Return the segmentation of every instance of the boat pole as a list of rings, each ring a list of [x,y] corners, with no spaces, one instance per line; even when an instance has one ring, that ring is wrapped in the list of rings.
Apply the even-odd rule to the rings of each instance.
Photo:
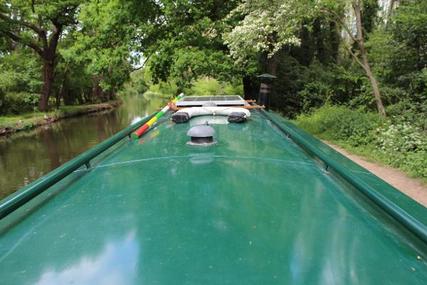
[[[170,109],[169,104],[168,104],[163,108],[158,112],[158,113],[142,126],[132,134],[132,137],[136,139],[137,138],[141,137],[150,127]],[[182,93],[170,102],[175,103],[185,95]]]

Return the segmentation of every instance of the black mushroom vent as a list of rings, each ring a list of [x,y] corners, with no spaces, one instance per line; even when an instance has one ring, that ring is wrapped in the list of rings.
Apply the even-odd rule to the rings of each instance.
[[[196,125],[198,126],[194,126],[188,130],[187,135],[191,138],[189,142],[186,144],[193,145],[208,146],[212,145],[216,143],[214,140],[215,131],[211,126],[207,125]]]
[[[177,112],[172,115],[172,121],[176,123],[184,123],[190,120],[190,118],[191,118],[189,114],[185,112]]]

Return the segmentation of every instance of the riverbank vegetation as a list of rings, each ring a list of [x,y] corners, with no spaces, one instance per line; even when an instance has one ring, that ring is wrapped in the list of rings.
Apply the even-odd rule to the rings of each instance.
[[[272,84],[271,107],[297,122],[302,127],[323,138],[339,142],[349,148],[370,149],[368,155],[391,165],[399,167],[416,176],[425,178],[427,111],[427,0],[231,0],[177,1],[87,0],[40,1],[2,0],[0,6],[0,114],[13,114],[68,105],[102,102],[113,98],[118,94],[139,94],[146,97],[169,98],[181,92],[188,94],[242,94],[248,99],[257,99],[259,84],[258,74],[269,73],[278,77]]]
[[[49,112],[40,112],[36,111],[34,112],[22,113],[18,115],[14,115],[0,116],[0,136],[13,134],[14,133],[50,124],[63,119],[104,111],[110,111],[117,107],[121,102],[117,100],[102,103],[71,106],[61,106],[58,108]]]
[[[393,114],[391,109],[388,117],[384,118],[373,112],[369,112],[351,109],[345,106],[325,105],[308,114],[302,114],[298,116],[294,122],[300,127],[319,138],[338,145],[356,154],[362,155],[371,159],[402,170],[412,176],[422,178],[427,184],[427,136],[425,135],[424,122],[425,118],[406,118],[399,114]]]

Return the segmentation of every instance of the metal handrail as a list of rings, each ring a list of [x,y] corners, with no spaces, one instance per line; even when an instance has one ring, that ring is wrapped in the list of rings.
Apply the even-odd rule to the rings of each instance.
[[[157,113],[154,113],[120,131],[114,135],[93,147],[67,162],[40,178],[7,197],[0,202],[0,219],[2,219],[29,201],[45,191],[51,186],[58,182],[79,168],[84,165],[88,166],[91,160],[120,141],[127,136],[128,136],[142,125],[152,118]]]
[[[361,192],[378,206],[408,229],[422,240],[427,243],[427,224],[426,224],[377,191],[372,186],[356,175],[353,174],[336,161],[308,142],[297,132],[293,130],[284,124],[281,124],[266,112],[263,110],[259,111],[281,131],[291,137],[294,142],[307,151],[307,152],[321,160],[327,167],[331,169],[346,181]]]

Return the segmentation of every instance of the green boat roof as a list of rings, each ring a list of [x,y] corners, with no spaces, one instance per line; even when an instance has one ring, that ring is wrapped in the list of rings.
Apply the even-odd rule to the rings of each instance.
[[[241,124],[214,124],[216,144],[209,147],[189,146],[186,134],[192,123],[175,124],[166,118],[139,140],[124,139],[93,162],[90,169],[80,168],[0,221],[0,275],[2,284],[422,284],[427,280],[426,243],[344,179],[327,169],[275,124],[255,110],[249,120]],[[378,185],[382,194],[420,220],[427,210],[383,182],[365,170],[330,152],[330,156],[350,172],[357,174],[367,183]],[[270,116],[315,143],[317,148],[329,151],[325,146],[275,115]]]

